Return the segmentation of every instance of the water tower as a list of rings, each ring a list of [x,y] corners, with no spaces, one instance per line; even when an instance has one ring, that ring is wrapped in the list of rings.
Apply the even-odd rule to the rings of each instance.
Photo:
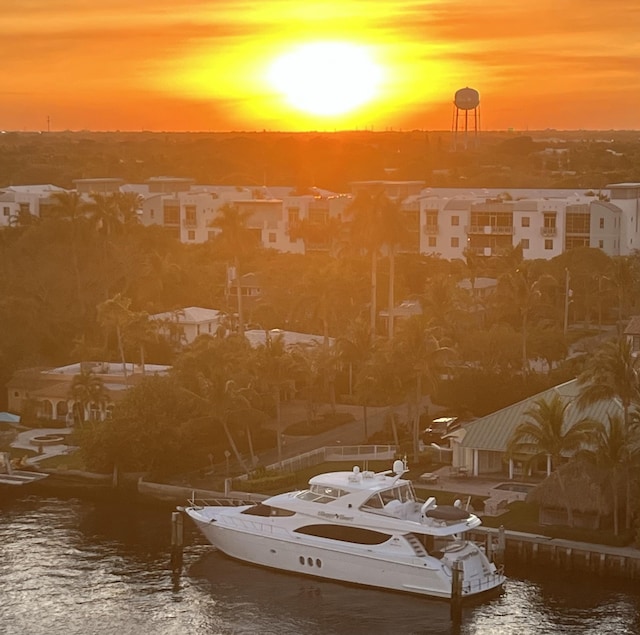
[[[464,149],[466,150],[468,146],[468,138],[469,128],[473,131],[475,144],[478,131],[480,127],[480,116],[479,107],[480,97],[478,91],[469,87],[465,87],[456,92],[454,98],[454,119],[453,123],[454,141],[454,149],[458,149],[458,137],[459,133],[464,133]]]

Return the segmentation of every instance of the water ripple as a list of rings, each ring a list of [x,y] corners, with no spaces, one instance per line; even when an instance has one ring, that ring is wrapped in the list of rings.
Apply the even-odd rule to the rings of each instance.
[[[599,580],[565,580],[542,574],[510,577],[503,594],[487,602],[465,608],[459,631],[452,629],[447,603],[320,581],[260,569],[228,559],[211,549],[191,525],[185,524],[186,543],[182,575],[174,576],[168,567],[170,527],[168,511],[131,504],[34,497],[0,504],[0,631],[4,635],[240,635],[266,634],[348,635],[452,635],[555,635],[628,635],[640,633],[640,596],[637,591],[614,587]]]

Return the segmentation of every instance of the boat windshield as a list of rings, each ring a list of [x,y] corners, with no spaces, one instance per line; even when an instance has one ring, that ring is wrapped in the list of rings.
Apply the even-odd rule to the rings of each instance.
[[[314,484],[310,488],[299,493],[296,497],[302,500],[325,504],[333,501],[349,493],[347,491],[333,487]]]
[[[400,503],[411,502],[416,502],[416,497],[412,486],[409,482],[404,484],[398,485],[374,494],[363,504],[363,508],[383,509],[387,507],[389,503],[396,501]]]

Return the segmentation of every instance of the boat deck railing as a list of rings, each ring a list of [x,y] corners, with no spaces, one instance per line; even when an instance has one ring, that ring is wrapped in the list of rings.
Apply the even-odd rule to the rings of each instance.
[[[496,571],[488,573],[481,577],[469,580],[465,579],[463,581],[463,595],[476,594],[496,587],[498,583],[504,580],[504,565],[497,566]]]
[[[209,498],[205,499],[201,498],[197,498],[193,494],[188,501],[188,507],[200,508],[214,506],[238,506],[253,505],[260,501],[254,499],[244,498],[223,497],[217,498]]]

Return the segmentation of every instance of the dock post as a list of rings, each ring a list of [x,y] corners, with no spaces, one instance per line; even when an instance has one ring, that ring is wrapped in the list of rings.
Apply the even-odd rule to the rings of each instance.
[[[505,556],[505,551],[506,543],[504,526],[500,525],[498,532],[498,540],[497,547],[495,553],[494,559],[496,564],[500,565],[504,564]]]
[[[450,610],[451,619],[455,624],[459,624],[461,619],[462,599],[463,577],[463,565],[461,561],[454,561],[452,568],[452,586]]]
[[[182,568],[183,556],[183,516],[180,511],[172,512],[171,527],[172,525],[171,540],[171,567],[174,572],[178,571]]]

